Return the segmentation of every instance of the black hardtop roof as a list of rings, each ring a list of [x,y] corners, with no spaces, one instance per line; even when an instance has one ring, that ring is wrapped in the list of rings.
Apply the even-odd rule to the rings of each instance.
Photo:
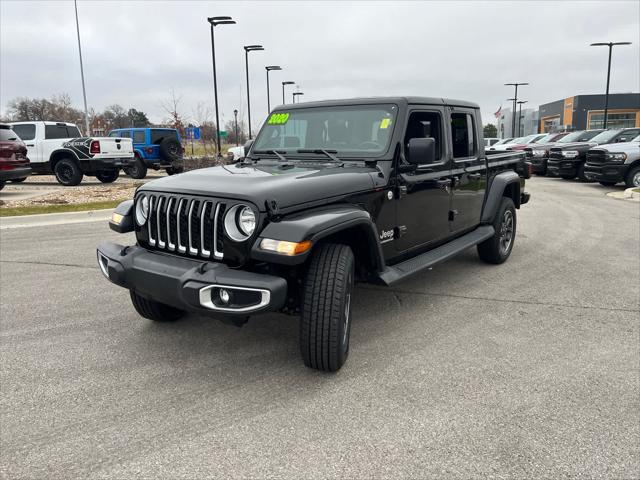
[[[389,103],[407,105],[442,105],[472,108],[479,109],[479,105],[475,103],[461,100],[433,97],[403,96],[399,97],[379,97],[357,98],[342,99],[308,102],[304,102],[293,104],[279,105],[273,110],[290,110],[300,108],[318,107],[327,106],[362,105],[389,104]]]

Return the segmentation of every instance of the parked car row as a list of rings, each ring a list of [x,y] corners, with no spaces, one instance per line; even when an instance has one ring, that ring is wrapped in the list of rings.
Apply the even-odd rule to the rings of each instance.
[[[554,142],[531,144],[524,148],[531,163],[534,172],[540,175],[557,176],[567,180],[577,178],[583,181],[597,181],[604,185],[609,186],[624,182],[628,187],[640,186],[640,128],[626,128],[605,130],[600,129],[579,131],[566,134]]]
[[[159,128],[125,128],[111,131],[107,137],[84,137],[75,124],[64,122],[42,121],[24,121],[0,125],[2,161],[0,180],[0,189],[9,181],[17,182],[24,181],[29,174],[53,174],[59,183],[66,186],[78,185],[85,175],[94,176],[103,183],[112,183],[117,179],[121,170],[133,178],[140,179],[145,177],[148,169],[165,169],[169,175],[183,172],[183,165],[181,140],[177,129]]]

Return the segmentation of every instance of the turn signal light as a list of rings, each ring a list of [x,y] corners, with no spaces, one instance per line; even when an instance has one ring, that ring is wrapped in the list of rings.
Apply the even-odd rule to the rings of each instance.
[[[124,217],[123,215],[113,212],[111,221],[119,225],[122,221]]]
[[[284,255],[292,256],[304,253],[311,249],[313,243],[309,239],[301,242],[293,242],[270,239],[264,238],[260,243],[260,247],[262,250],[269,251]]]

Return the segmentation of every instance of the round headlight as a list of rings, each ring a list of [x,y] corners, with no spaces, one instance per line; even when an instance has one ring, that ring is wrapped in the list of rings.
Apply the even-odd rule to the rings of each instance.
[[[225,232],[229,238],[237,242],[241,242],[246,240],[254,233],[256,226],[256,218],[254,213],[251,208],[245,205],[239,204],[229,209],[227,213],[225,214],[224,223]]]
[[[144,225],[148,217],[149,209],[149,200],[147,196],[141,196],[136,203],[136,207],[135,214],[137,223],[141,226]]]
[[[245,207],[240,210],[238,217],[238,224],[242,232],[246,234],[247,236],[251,236],[255,230],[256,224],[256,220],[255,215],[251,208]]]

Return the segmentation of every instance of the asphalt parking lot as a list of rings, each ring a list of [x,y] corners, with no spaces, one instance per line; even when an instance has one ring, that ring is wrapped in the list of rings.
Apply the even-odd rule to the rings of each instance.
[[[297,350],[297,318],[275,315],[255,318],[241,329],[196,316],[174,324],[153,324],[136,316],[125,291],[105,281],[95,263],[95,247],[102,239],[133,242],[110,231],[104,222],[0,230],[0,422],[0,473],[3,478],[201,478],[205,477],[368,478],[572,477],[639,478],[640,472],[640,203],[606,198],[603,186],[536,177],[527,184],[533,200],[519,211],[518,233],[512,257],[502,267],[482,264],[473,250],[393,289],[363,286],[356,291],[350,359],[338,374],[324,374],[304,368]]]

